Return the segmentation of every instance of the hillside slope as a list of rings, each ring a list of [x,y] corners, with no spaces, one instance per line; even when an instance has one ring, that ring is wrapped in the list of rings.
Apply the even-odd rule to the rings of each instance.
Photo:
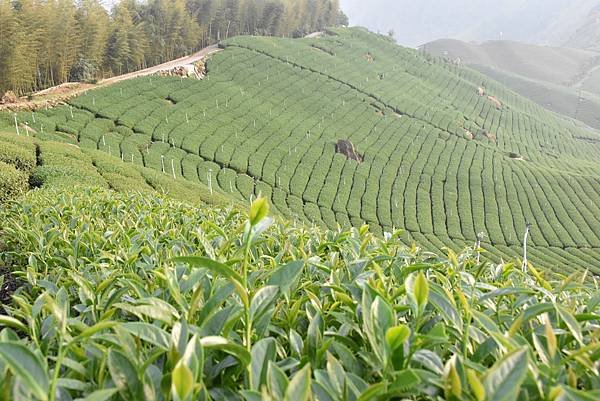
[[[268,197],[281,213],[328,227],[369,224],[377,231],[391,231],[393,227],[406,229],[404,240],[415,239],[427,249],[440,251],[445,245],[457,250],[472,246],[481,232],[488,258],[495,260],[518,258],[526,225],[531,222],[530,257],[540,265],[565,272],[585,266],[600,274],[600,182],[599,169],[600,135],[551,113],[471,69],[428,59],[413,50],[401,48],[384,38],[359,29],[341,29],[321,38],[295,40],[274,38],[242,37],[228,40],[208,64],[208,77],[203,81],[151,77],[132,80],[73,99],[73,115],[68,107],[39,112],[35,123],[29,113],[19,114],[18,121],[27,122],[41,136],[41,124],[45,125],[45,135],[75,142],[83,148],[98,149],[147,166],[193,180],[200,181],[241,200],[261,194]],[[349,141],[361,160],[355,161],[335,151],[339,140]],[[5,127],[9,127],[12,119],[5,114]]]
[[[564,44],[564,46],[576,48],[587,49],[596,51],[600,50],[600,44],[598,40],[600,37],[600,5],[596,5],[589,13],[584,21],[582,22],[578,28]]]
[[[448,39],[434,41],[423,46],[422,50],[430,54],[466,64],[495,79],[522,95],[553,111],[579,120],[596,129],[600,128],[600,55],[597,51],[572,48],[540,46],[508,41],[493,41],[477,44]]]

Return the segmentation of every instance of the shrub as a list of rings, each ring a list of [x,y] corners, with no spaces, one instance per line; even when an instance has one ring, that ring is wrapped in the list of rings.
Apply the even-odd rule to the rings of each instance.
[[[19,170],[13,165],[0,161],[0,204],[4,203],[10,200],[14,199],[23,194],[28,190],[29,186],[27,173]]]

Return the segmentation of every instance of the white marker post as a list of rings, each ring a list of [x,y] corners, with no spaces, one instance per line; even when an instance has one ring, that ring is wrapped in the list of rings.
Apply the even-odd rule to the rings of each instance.
[[[162,172],[164,175],[165,171],[164,158],[164,155],[161,155],[161,162]]]
[[[527,255],[527,241],[531,226],[531,224],[527,223],[526,225],[526,229],[524,237],[524,241],[523,245],[524,251],[523,261],[522,268],[523,272],[527,271],[528,264]]]
[[[212,169],[209,169],[208,173],[207,174],[208,183],[210,194],[213,195],[212,180]]]
[[[174,166],[174,159],[171,159],[171,163],[172,171],[173,179],[175,180],[176,178]]]
[[[17,116],[16,112],[13,116],[14,116],[14,121],[17,135],[20,136],[20,132],[18,124]]]

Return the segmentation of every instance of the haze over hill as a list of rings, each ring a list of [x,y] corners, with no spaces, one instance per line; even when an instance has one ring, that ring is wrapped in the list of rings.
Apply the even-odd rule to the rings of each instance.
[[[420,47],[428,53],[468,65],[501,82],[517,92],[535,101],[548,109],[582,121],[592,127],[600,129],[600,53],[592,50],[534,45],[508,41],[489,41],[479,44],[465,42],[453,39],[444,39],[428,43]]]
[[[570,47],[574,47],[592,50],[600,50],[600,4],[591,10],[583,23],[564,45]]]
[[[508,0],[500,2],[493,0],[453,0],[449,1],[427,0],[414,1],[404,0],[373,0],[369,1],[357,0],[341,0],[342,9],[348,14],[351,24],[364,26],[383,33],[393,29],[400,44],[416,46],[441,38],[454,38],[469,41],[481,41],[501,38],[532,43],[563,45],[586,22],[592,9],[600,3],[598,0]]]

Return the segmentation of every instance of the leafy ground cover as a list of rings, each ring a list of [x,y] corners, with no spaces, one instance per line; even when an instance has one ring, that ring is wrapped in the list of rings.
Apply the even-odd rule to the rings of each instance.
[[[72,100],[71,105],[16,115],[22,135],[27,131],[38,139],[77,143],[83,153],[94,150],[110,155],[114,169],[130,168],[124,165],[146,166],[160,172],[156,177],[173,177],[202,183],[223,195],[245,201],[263,194],[280,214],[324,227],[359,227],[366,223],[379,235],[401,227],[405,243],[415,241],[437,254],[446,246],[458,252],[474,244],[481,235],[487,258],[496,263],[522,255],[522,240],[527,223],[531,223],[531,260],[544,269],[570,273],[585,266],[597,275],[600,271],[600,181],[597,156],[600,149],[600,136],[523,98],[477,72],[400,47],[385,38],[359,29],[338,29],[321,38],[299,40],[251,37],[232,38],[222,44],[225,49],[208,62],[208,77],[202,81],[146,77],[88,93]],[[364,161],[350,160],[335,151],[338,140],[350,140]],[[0,115],[0,126],[15,131],[13,115]]]
[[[526,273],[512,263],[477,263],[476,249],[440,257],[400,243],[398,231],[379,238],[364,227],[332,232],[269,218],[268,203],[262,198],[254,202],[248,214],[229,208],[195,207],[160,196],[118,193],[109,189],[77,187],[68,192],[58,187],[33,191],[0,212],[3,245],[0,260],[11,267],[21,285],[0,320],[0,392],[5,399],[26,400],[304,400],[556,400],[585,401],[598,399],[600,296],[598,283],[579,274],[568,277],[539,273],[531,265]]]

